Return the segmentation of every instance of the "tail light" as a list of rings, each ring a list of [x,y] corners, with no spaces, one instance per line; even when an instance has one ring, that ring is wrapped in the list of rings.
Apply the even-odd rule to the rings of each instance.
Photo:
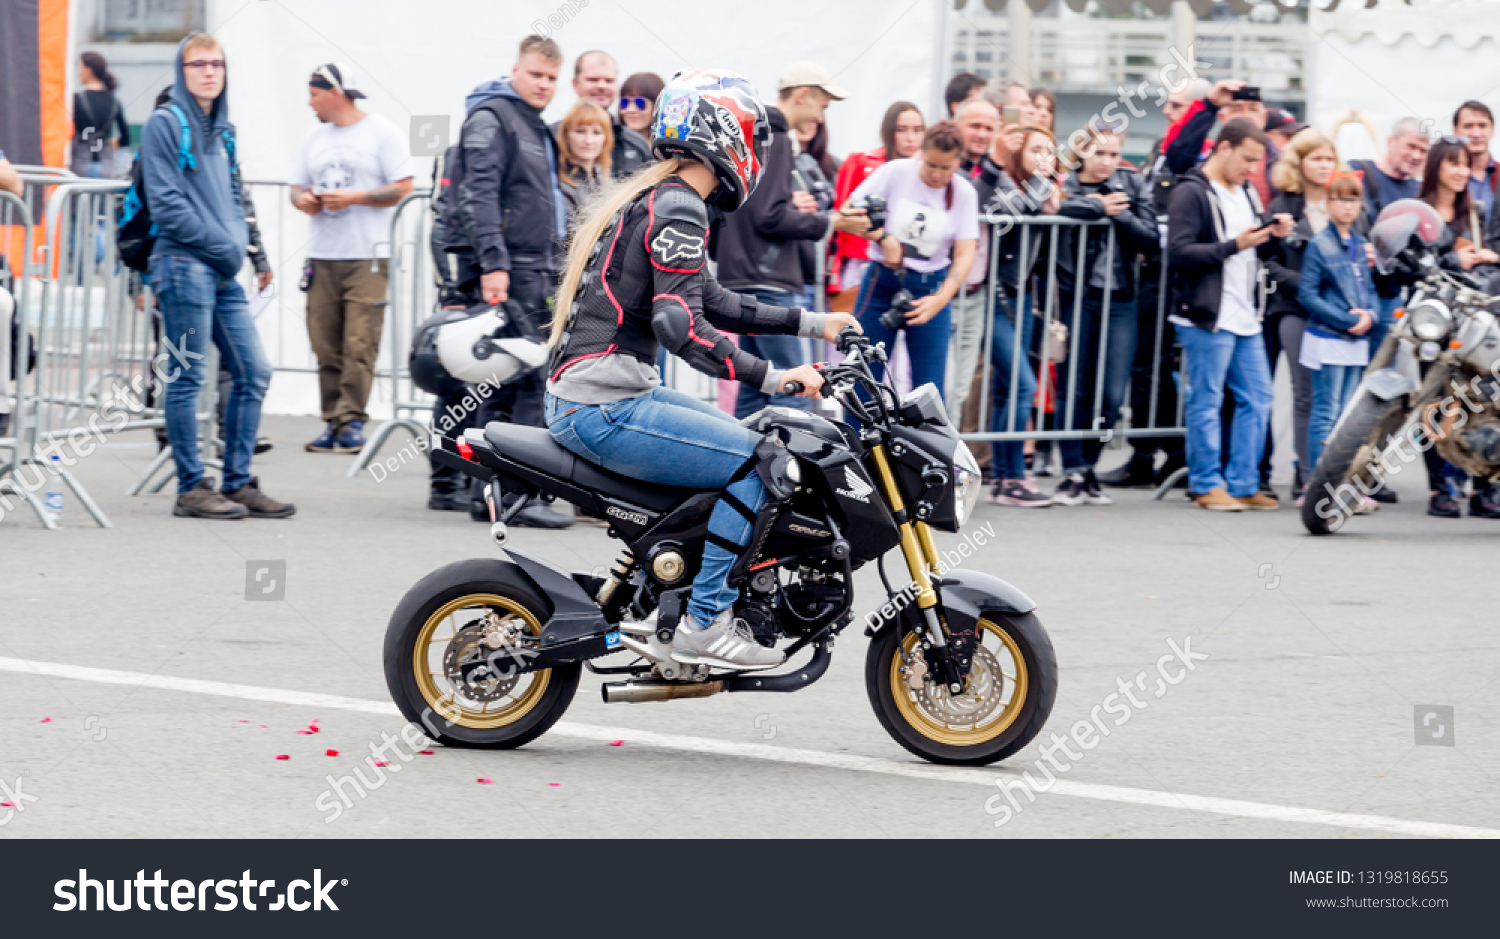
[[[456,450],[464,459],[472,462],[475,460],[473,449],[467,440],[460,436],[456,442]]]

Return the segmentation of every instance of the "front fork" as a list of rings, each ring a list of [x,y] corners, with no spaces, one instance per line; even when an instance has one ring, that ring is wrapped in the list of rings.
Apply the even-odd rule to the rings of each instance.
[[[901,540],[901,547],[916,594],[920,622],[917,628],[921,647],[925,650],[937,676],[953,695],[963,693],[965,684],[963,676],[954,660],[944,627],[938,613],[938,596],[932,585],[932,576],[939,571],[938,554],[929,525],[909,517],[883,445],[877,444],[869,447],[877,473],[878,483],[897,522]]]

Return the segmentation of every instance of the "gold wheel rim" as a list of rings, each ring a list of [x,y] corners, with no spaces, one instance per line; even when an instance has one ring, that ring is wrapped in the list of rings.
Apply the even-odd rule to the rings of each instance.
[[[541,636],[541,622],[520,602],[494,594],[472,594],[451,601],[429,616],[414,644],[413,668],[419,691],[430,709],[449,723],[476,730],[494,729],[514,723],[532,711],[543,696],[550,682],[551,669],[543,669],[523,674],[519,680],[525,684],[497,702],[473,702],[455,693],[443,670],[442,657],[447,645],[462,626],[453,615],[465,609],[482,608],[521,618],[532,635]],[[449,627],[444,635],[444,623]]]
[[[976,645],[982,645],[986,634],[993,634],[999,641],[999,648],[988,650],[996,655],[1004,681],[1002,692],[1009,691],[1009,697],[1000,708],[966,726],[949,723],[926,709],[918,693],[910,689],[901,670],[905,657],[920,653],[916,634],[910,632],[903,641],[899,654],[893,656],[890,675],[891,694],[903,719],[925,737],[941,744],[958,747],[973,747],[994,739],[1013,725],[1025,703],[1029,684],[1028,670],[1019,646],[1003,627],[987,619],[980,619]]]

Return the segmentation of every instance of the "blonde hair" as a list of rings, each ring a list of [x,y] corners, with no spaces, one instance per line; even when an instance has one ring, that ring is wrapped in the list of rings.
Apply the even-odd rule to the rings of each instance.
[[[187,38],[183,44],[182,49],[183,54],[199,49],[222,49],[220,42],[210,33],[200,31],[194,33]]]
[[[575,188],[577,184],[572,180],[573,170],[580,165],[573,155],[568,135],[573,129],[593,123],[602,128],[604,137],[601,152],[594,162],[604,179],[608,177],[611,164],[614,136],[609,114],[600,106],[590,101],[580,99],[560,122],[556,132],[560,182]]]
[[[600,240],[611,223],[641,193],[657,185],[678,171],[683,161],[676,156],[664,161],[648,165],[624,180],[604,188],[584,207],[579,224],[569,244],[566,267],[556,298],[548,343],[549,350],[557,348],[570,320],[571,307],[594,247]]]
[[[1301,162],[1314,151],[1326,147],[1333,153],[1337,167],[1342,168],[1343,164],[1339,159],[1337,149],[1332,139],[1316,128],[1305,128],[1292,137],[1271,171],[1271,183],[1280,191],[1292,193],[1302,193],[1304,188],[1304,180],[1301,170]]]

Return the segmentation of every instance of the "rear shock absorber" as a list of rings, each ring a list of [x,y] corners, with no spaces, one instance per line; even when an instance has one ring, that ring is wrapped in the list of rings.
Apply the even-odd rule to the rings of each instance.
[[[612,566],[609,577],[599,591],[596,600],[607,621],[613,623],[617,622],[622,618],[625,605],[629,600],[629,594],[621,589],[627,584],[637,567],[637,563],[630,548],[625,548]]]

